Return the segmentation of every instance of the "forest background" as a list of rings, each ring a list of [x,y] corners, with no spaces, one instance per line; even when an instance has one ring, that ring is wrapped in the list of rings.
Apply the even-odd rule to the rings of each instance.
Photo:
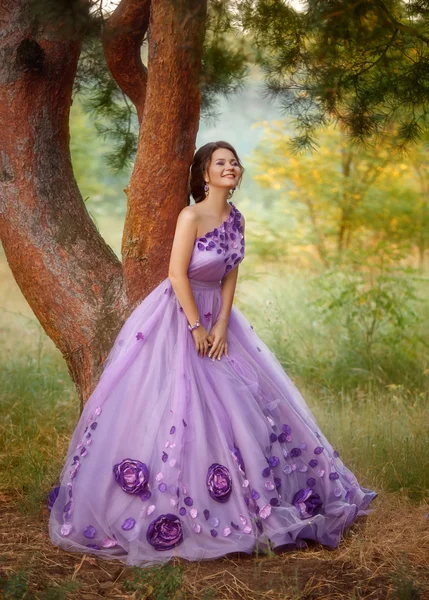
[[[329,562],[338,584],[343,567],[354,582],[347,592],[338,590],[339,597],[364,598],[379,589],[380,597],[423,598],[429,581],[425,551],[429,543],[427,536],[429,473],[429,401],[429,198],[428,135],[424,130],[403,151],[393,152],[390,144],[401,132],[401,119],[391,121],[383,138],[373,138],[371,145],[358,145],[341,122],[314,128],[313,148],[298,148],[290,142],[300,131],[280,100],[267,95],[262,67],[253,64],[240,86],[217,99],[201,119],[196,144],[222,139],[234,144],[246,168],[243,183],[232,199],[246,217],[246,257],[241,266],[235,301],[299,387],[328,439],[332,440],[363,485],[380,491],[378,516],[363,531],[348,536],[339,562],[318,549],[323,571]],[[177,598],[263,597],[337,597],[322,573],[312,579],[298,554],[288,566],[277,557],[258,561],[258,574],[249,579],[238,575],[251,565],[219,561],[216,568],[205,566],[204,577],[198,578],[193,566],[167,568],[163,576],[122,571],[115,579],[102,574],[100,564],[89,557],[81,573],[74,558],[48,566],[54,552],[36,520],[44,514],[44,501],[60,470],[70,436],[80,412],[79,398],[60,351],[45,332],[23,296],[1,250],[0,343],[1,382],[0,463],[0,490],[7,509],[3,518],[15,526],[24,521],[42,545],[31,560],[27,549],[4,542],[2,590],[8,598],[39,597],[99,597],[106,588],[113,598],[125,593],[143,598],[161,598],[173,592]],[[132,161],[122,159],[121,137],[112,125],[112,116],[94,112],[94,99],[83,92],[75,96],[70,115],[70,142],[73,170],[89,214],[105,241],[119,258],[128,201],[124,192],[132,172]],[[389,551],[379,551],[376,536],[385,537]],[[389,530],[389,523],[397,514],[397,527]],[[361,554],[369,551],[366,572]]]

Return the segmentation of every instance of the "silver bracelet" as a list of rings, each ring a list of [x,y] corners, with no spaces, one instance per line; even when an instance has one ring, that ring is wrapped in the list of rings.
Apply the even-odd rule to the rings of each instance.
[[[200,326],[199,318],[199,314],[197,320],[193,326],[192,327],[189,323],[188,325],[188,328],[191,332],[199,326]]]

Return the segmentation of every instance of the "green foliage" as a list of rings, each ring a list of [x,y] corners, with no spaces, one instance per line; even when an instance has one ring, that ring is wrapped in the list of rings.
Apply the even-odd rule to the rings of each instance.
[[[424,301],[416,296],[416,285],[417,273],[411,267],[402,267],[391,261],[385,244],[379,244],[371,255],[365,257],[363,252],[339,271],[335,269],[326,272],[313,280],[316,290],[324,292],[312,302],[319,308],[322,319],[335,323],[337,328],[342,328],[353,349],[363,351],[370,367],[375,345],[392,344],[399,338],[411,340],[412,327],[421,320],[414,307],[415,303]]]
[[[290,148],[291,122],[287,120],[269,122],[263,122],[264,135],[251,160],[257,182],[265,189],[276,191],[284,214],[288,214],[288,221],[283,217],[281,227],[289,244],[304,246],[311,245],[324,265],[331,266],[339,260],[347,260],[347,252],[357,253],[361,247],[377,252],[377,244],[381,242],[389,245],[391,249],[409,253],[416,246],[419,250],[421,267],[426,249],[429,245],[429,175],[422,146],[414,148],[407,159],[399,162],[393,159],[382,143],[369,151],[354,147],[344,132],[339,128],[330,127],[320,132],[320,149],[313,155],[307,153],[296,156]]]
[[[149,569],[142,569],[134,567],[131,570],[131,578],[124,581],[123,586],[126,591],[134,592],[133,597],[137,599],[144,599],[149,596],[155,600],[184,600],[186,595],[182,592],[184,567],[180,565],[167,564]]]
[[[424,591],[421,585],[416,582],[413,573],[412,565],[408,556],[406,553],[401,553],[401,560],[394,571],[391,574],[391,583],[393,588],[392,593],[392,598],[395,600],[420,600]]]
[[[291,141],[295,152],[314,149],[317,145],[317,130],[321,125],[341,121],[353,141],[368,144],[372,137],[383,137],[400,114],[402,122],[397,138],[392,140],[391,150],[400,151],[420,138],[422,133],[428,129],[429,117],[429,21],[427,17],[429,6],[428,0],[412,0],[406,3],[399,0],[367,0],[363,2],[351,2],[347,0],[307,0],[301,11],[296,10],[281,0],[243,0],[239,3],[245,31],[253,33],[259,52],[258,60],[265,72],[268,97],[279,99],[286,114],[294,116],[298,132]]]
[[[0,577],[0,591],[4,600],[65,600],[70,597],[69,593],[77,591],[80,585],[77,581],[65,581],[60,585],[50,585],[38,592],[33,592],[30,585],[31,575],[31,570],[20,570],[10,577]]]

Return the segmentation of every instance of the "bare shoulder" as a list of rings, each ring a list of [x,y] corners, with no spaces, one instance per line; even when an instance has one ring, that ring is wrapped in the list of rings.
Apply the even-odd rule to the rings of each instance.
[[[186,230],[184,229],[195,231],[197,227],[198,223],[198,217],[193,206],[185,206],[180,212],[178,216],[177,223],[177,228],[182,230]]]

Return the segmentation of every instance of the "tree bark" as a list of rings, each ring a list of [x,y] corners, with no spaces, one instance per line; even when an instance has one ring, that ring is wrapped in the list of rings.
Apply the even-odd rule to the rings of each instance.
[[[1,210],[0,233],[8,263],[23,294],[48,335],[64,355],[68,368],[82,400],[87,398],[101,372],[103,361],[125,312],[123,281],[120,262],[98,233],[87,211],[73,175],[69,149],[69,114],[72,88],[80,47],[78,35],[64,40],[49,24],[36,29],[30,19],[27,3],[18,1],[3,8],[3,35],[0,41],[0,124],[2,135],[0,166]]]
[[[119,86],[135,105],[140,123],[143,115],[147,81],[147,69],[141,59],[141,45],[148,28],[150,12],[150,0],[122,0],[106,23],[103,34],[103,46],[107,65],[113,77]]]
[[[149,46],[147,91],[135,165],[127,188],[128,206],[122,241],[122,259],[126,289],[130,302],[134,305],[159,284],[168,274],[168,263],[176,221],[180,210],[187,205],[187,188],[189,168],[195,147],[200,111],[200,90],[199,79],[205,29],[206,0],[158,0],[152,3],[148,38]]]
[[[62,352],[83,404],[95,388],[103,368],[104,361],[123,322],[134,307],[167,273],[167,263],[177,215],[186,202],[186,185],[199,119],[199,74],[202,50],[206,1],[157,0],[152,8],[150,23],[148,88],[144,91],[145,77],[136,77],[136,64],[131,65],[128,82],[133,81],[134,91],[126,90],[137,105],[146,96],[136,164],[127,190],[129,199],[123,245],[124,267],[99,234],[87,211],[73,174],[69,148],[69,114],[82,34],[65,21],[40,23],[30,11],[31,0],[0,0],[2,35],[0,39],[0,122],[2,141],[0,152],[0,235],[9,265],[22,292],[47,334]],[[136,37],[129,36],[128,41],[116,47],[116,53],[136,52]],[[116,64],[125,64],[118,55]]]

